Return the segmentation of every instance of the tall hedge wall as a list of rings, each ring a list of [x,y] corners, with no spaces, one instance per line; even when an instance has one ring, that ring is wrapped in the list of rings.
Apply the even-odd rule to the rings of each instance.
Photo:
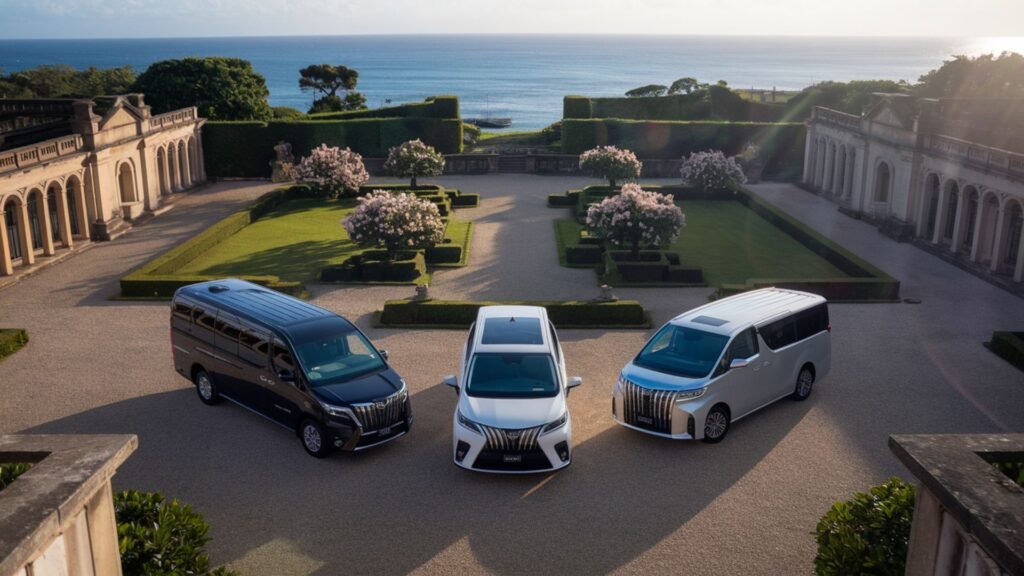
[[[783,119],[786,109],[784,105],[766,104],[746,100],[727,88],[712,86],[704,93],[635,98],[623,97],[611,97],[589,98],[581,96],[566,96],[563,100],[563,119],[611,118],[624,119],[670,121],[711,120],[741,122],[775,122]]]
[[[798,174],[802,171],[805,129],[802,123],[683,122],[619,120],[615,119],[567,119],[562,122],[562,145],[564,154],[577,154],[599,145],[613,145],[631,150],[641,158],[678,158],[696,151],[714,149],[721,150],[728,155],[738,154],[749,142],[761,146],[761,156],[765,162],[765,173],[772,175]]]
[[[393,118],[416,117],[447,119],[460,119],[459,102],[457,96],[437,96],[420,103],[411,103],[394,106],[354,111],[320,113],[310,115],[310,119],[323,120],[347,120],[363,118]]]
[[[203,142],[207,175],[214,178],[239,177],[269,177],[274,156],[273,148],[281,139],[290,142],[296,157],[306,155],[313,148],[322,144],[350,148],[366,157],[386,156],[389,149],[405,141],[418,138],[445,154],[459,153],[462,149],[462,120],[419,117],[399,118],[365,118],[341,120],[272,121],[266,124],[255,122],[208,122],[203,128]]]

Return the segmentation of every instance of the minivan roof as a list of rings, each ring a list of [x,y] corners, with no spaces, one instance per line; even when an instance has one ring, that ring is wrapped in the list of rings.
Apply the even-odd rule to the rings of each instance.
[[[175,298],[182,296],[201,302],[215,305],[244,319],[272,329],[276,329],[286,332],[291,327],[311,321],[332,317],[339,317],[335,313],[292,297],[244,280],[231,278],[194,284],[180,288],[175,294]]]
[[[475,351],[480,352],[521,352],[525,353],[549,351],[551,343],[547,333],[547,316],[545,308],[536,306],[508,305],[482,306],[478,311],[476,324]],[[539,319],[539,332],[540,344],[518,342],[500,343],[486,343],[490,335],[495,337],[493,341],[507,340],[503,334],[497,333],[507,331],[500,323],[501,319],[529,319]],[[492,319],[496,319],[499,323],[487,323]]]
[[[670,322],[677,325],[686,325],[705,331],[729,335],[753,325],[757,325],[773,318],[797,312],[826,302],[825,298],[819,295],[799,291],[777,288],[764,288],[743,293],[713,302],[686,312],[674,318]]]

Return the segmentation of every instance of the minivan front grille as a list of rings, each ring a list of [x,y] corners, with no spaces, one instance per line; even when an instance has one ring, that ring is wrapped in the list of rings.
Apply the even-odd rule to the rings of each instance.
[[[676,395],[675,391],[649,389],[637,385],[627,380],[623,380],[622,388],[623,408],[623,419],[627,424],[660,433],[670,434],[672,415],[675,405]]]
[[[486,438],[485,450],[494,450],[506,452],[524,452],[539,449],[537,439],[543,426],[521,429],[503,429],[479,425]]]
[[[372,431],[402,423],[405,419],[405,401],[408,393],[404,390],[400,392],[385,398],[368,403],[353,404],[353,409],[362,426],[365,431]]]

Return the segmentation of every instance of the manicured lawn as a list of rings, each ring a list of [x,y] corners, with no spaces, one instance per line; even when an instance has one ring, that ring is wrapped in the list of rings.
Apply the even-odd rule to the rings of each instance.
[[[356,199],[331,200],[315,199],[296,199],[286,203],[199,256],[179,270],[177,274],[195,274],[225,276],[244,275],[275,275],[286,281],[310,282],[318,279],[320,270],[328,266],[341,264],[344,260],[365,250],[349,240],[341,222],[357,205]],[[469,223],[451,219],[445,236],[464,246],[464,258],[468,248]]]
[[[669,249],[680,254],[683,266],[702,267],[706,284],[742,283],[751,278],[844,278],[846,274],[740,203],[731,201],[695,201],[681,203],[687,222],[678,239]],[[573,220],[558,220],[558,245],[560,260],[564,264],[564,246],[578,243],[578,234],[582,227]]]

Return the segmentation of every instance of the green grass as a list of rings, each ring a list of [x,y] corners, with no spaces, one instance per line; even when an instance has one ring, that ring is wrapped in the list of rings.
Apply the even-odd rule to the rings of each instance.
[[[730,283],[743,283],[750,278],[846,278],[846,274],[740,203],[731,201],[694,201],[680,203],[688,221],[678,239],[669,249],[680,254],[682,266],[702,268],[705,281],[709,286]],[[578,235],[583,226],[572,220],[559,220],[556,225],[560,262],[565,265],[565,245],[578,244]]]
[[[465,152],[479,152],[492,149],[529,148],[546,148],[550,147],[539,130],[537,131],[516,131],[482,132],[479,138],[475,144],[467,146]]]
[[[28,343],[28,334],[26,330],[18,328],[0,328],[0,361],[14,353]]]
[[[225,276],[258,275],[274,275],[285,281],[316,282],[322,268],[340,264],[348,258],[365,250],[351,241],[340,222],[358,205],[355,199],[332,200],[316,199],[295,199],[283,204],[204,253],[178,270],[176,274],[191,274]],[[465,259],[471,228],[470,223],[451,219],[445,236],[463,245]],[[416,282],[429,282],[428,275]]]

